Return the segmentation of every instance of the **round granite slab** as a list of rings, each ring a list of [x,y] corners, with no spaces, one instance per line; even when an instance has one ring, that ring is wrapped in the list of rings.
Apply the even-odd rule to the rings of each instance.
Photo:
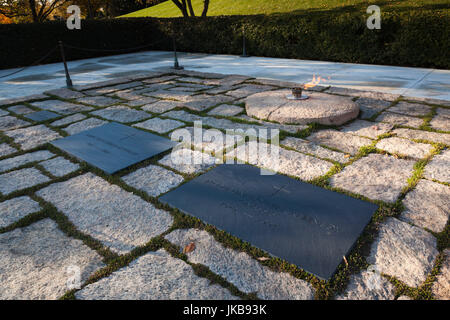
[[[327,94],[314,92],[306,92],[310,99],[302,100],[290,100],[285,97],[291,94],[290,90],[278,90],[258,93],[250,96],[246,99],[246,111],[248,115],[256,118],[284,123],[300,124],[317,123],[328,125],[340,125],[357,117],[359,110],[358,105],[349,98],[341,96]]]

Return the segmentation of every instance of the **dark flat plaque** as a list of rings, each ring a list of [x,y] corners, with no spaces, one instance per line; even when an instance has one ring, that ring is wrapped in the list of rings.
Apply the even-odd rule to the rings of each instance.
[[[260,169],[247,165],[221,165],[161,197],[161,201],[179,209],[185,213],[194,216],[255,246],[298,266],[322,279],[328,280],[334,273],[344,256],[348,253],[376,210],[376,205],[280,175],[260,175]]]
[[[177,143],[168,139],[140,130],[124,125],[112,122],[86,131],[51,142],[55,146],[80,159],[104,171],[109,174],[113,173],[165,151],[173,147]]]
[[[25,116],[25,117],[38,122],[53,119],[59,117],[61,117],[62,116],[53,112],[47,111],[38,111],[36,112],[30,113],[26,115]]]

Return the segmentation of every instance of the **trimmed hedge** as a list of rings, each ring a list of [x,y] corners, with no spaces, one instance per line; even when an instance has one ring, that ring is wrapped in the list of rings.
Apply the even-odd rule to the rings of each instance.
[[[63,22],[53,22],[35,24],[0,25],[0,68],[8,68],[29,65],[44,55],[61,40],[69,45],[93,49],[123,49],[159,42],[150,49],[155,50],[171,50],[173,33],[177,41],[177,49],[181,51],[211,53],[242,54],[242,29],[245,28],[248,51],[251,55],[260,56],[360,63],[439,68],[450,69],[450,10],[444,9],[392,12],[382,13],[382,25],[380,30],[369,30],[366,26],[366,16],[359,11],[315,11],[299,14],[293,14],[238,16],[228,16],[184,19],[180,18],[167,19],[139,18],[83,21],[81,30],[68,30]],[[116,54],[112,52],[81,51],[74,49],[66,49],[67,60],[71,60]],[[45,62],[57,62],[61,59],[58,51],[52,54]]]

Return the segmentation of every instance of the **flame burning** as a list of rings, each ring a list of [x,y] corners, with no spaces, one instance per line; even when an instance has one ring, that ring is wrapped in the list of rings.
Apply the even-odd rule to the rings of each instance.
[[[314,87],[320,83],[321,81],[325,81],[325,79],[320,76],[317,77],[317,79],[315,73],[313,76],[313,79],[309,82],[305,84],[304,85],[304,89],[306,89],[306,90]],[[328,77],[328,81],[330,78],[331,77]]]

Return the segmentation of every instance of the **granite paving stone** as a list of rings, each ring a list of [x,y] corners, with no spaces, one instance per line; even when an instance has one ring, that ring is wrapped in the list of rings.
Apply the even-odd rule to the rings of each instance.
[[[445,249],[444,252],[445,258],[442,264],[439,274],[438,274],[434,283],[432,287],[432,292],[435,297],[440,300],[450,300],[450,249]]]
[[[45,160],[52,158],[54,154],[46,150],[40,150],[42,151],[37,151],[30,153],[26,153],[18,156],[5,159],[0,161],[0,172],[4,172],[21,166],[33,162],[37,162]]]
[[[145,192],[149,195],[155,197],[159,196],[160,194],[164,193],[177,186],[184,180],[183,177],[173,172],[161,167],[153,165],[149,165],[149,166],[139,169],[121,178],[127,184],[137,189],[141,190]]]
[[[282,300],[312,300],[314,297],[314,289],[308,282],[296,278],[285,272],[275,272],[264,266],[244,252],[240,252],[223,246],[219,243],[206,231],[194,229],[178,229],[165,236],[166,239],[181,248],[184,248],[192,242],[195,244],[195,250],[186,254],[190,263],[201,264],[206,266],[214,273],[219,275],[234,285],[241,291],[247,293],[256,292],[259,299]]]
[[[337,149],[350,154],[353,155],[357,153],[361,147],[366,146],[372,144],[372,140],[367,138],[356,136],[352,134],[338,131],[331,129],[326,129],[314,133],[306,138],[306,139],[315,143]]]
[[[66,117],[59,120],[55,121],[50,124],[52,126],[60,127],[82,120],[86,118],[86,116],[80,113],[78,113]]]
[[[415,130],[402,128],[398,128],[393,131],[394,134],[401,137],[410,139],[415,140],[422,140],[446,144],[446,145],[450,145],[450,134],[432,132],[419,130]]]
[[[3,116],[7,115],[10,113],[8,111],[1,109],[0,110],[0,117]]]
[[[42,167],[53,175],[57,177],[61,177],[73,172],[79,169],[80,167],[79,165],[68,160],[62,157],[59,157],[52,159],[41,162],[40,164]]]
[[[336,300],[394,300],[395,296],[395,288],[389,281],[374,270],[365,270],[358,274],[355,274],[350,277],[350,280],[345,292],[338,296]]]
[[[75,294],[77,299],[86,300],[231,300],[236,299],[229,291],[216,284],[211,284],[209,280],[197,276],[190,265],[179,259],[174,258],[167,253],[163,248],[155,252],[150,252],[131,262],[128,266],[116,271],[109,276],[87,286]]]
[[[404,102],[406,101],[401,101],[389,109],[390,112],[392,112],[409,115],[412,116],[424,116],[428,114],[431,110],[431,107],[423,104]]]
[[[137,110],[124,106],[115,106],[104,109],[99,110],[92,112],[92,114],[108,120],[120,122],[125,123],[140,121],[151,117],[151,115],[143,111]]]
[[[280,143],[283,145],[294,149],[301,152],[314,155],[321,158],[334,160],[340,163],[347,163],[350,158],[343,153],[335,151],[322,147],[319,145],[309,141],[303,139],[292,137],[287,137]]]
[[[433,150],[433,146],[429,144],[421,143],[414,142],[407,139],[396,137],[389,137],[381,140],[376,144],[376,148],[387,151],[387,152],[401,155],[406,156],[418,160],[426,157],[430,155]]]
[[[92,110],[94,108],[84,105],[71,103],[63,101],[57,100],[47,100],[43,101],[33,102],[32,105],[41,109],[42,109],[55,112],[61,114],[66,115],[75,113],[79,112],[88,111]]]
[[[15,129],[30,125],[31,125],[31,123],[17,118],[12,116],[2,116],[4,117],[0,117],[0,132],[2,131],[6,131]]]
[[[139,128],[143,128],[149,130],[160,133],[166,133],[180,127],[185,125],[184,123],[179,121],[170,119],[153,118],[143,122],[135,124],[134,126]]]
[[[253,141],[239,146],[226,154],[227,159],[236,158],[240,162],[244,162],[275,172],[297,177],[303,180],[310,180],[325,175],[333,166],[333,163],[294,151],[285,149],[277,146],[264,143],[260,143]]]
[[[34,126],[25,128],[17,129],[11,131],[5,132],[6,135],[13,139],[15,143],[19,144],[23,150],[29,150],[49,142],[62,137],[58,133],[41,124]]]
[[[413,190],[408,193],[403,201],[405,211],[401,214],[400,219],[423,228],[426,228],[437,233],[442,232],[447,223],[450,213],[450,187],[442,184],[423,179],[421,179]]]
[[[172,152],[161,159],[158,163],[165,166],[172,168],[179,172],[187,174],[195,174],[203,172],[221,161],[221,160],[215,158],[210,155],[200,152],[200,151],[183,148],[175,150],[175,147]]]
[[[50,181],[48,177],[44,175],[38,170],[34,168],[27,168],[5,173],[0,175],[0,194],[7,195],[17,191],[32,187],[36,185]]]
[[[230,96],[222,95],[213,95],[202,94],[189,97],[184,101],[183,106],[189,109],[196,111],[203,111],[214,106],[221,104],[228,103],[232,102],[236,98]]]
[[[63,99],[75,99],[80,98],[85,96],[83,93],[66,88],[60,88],[58,89],[50,90],[43,93],[51,95],[56,96]]]
[[[26,114],[36,111],[24,105],[15,105],[17,106],[12,106],[8,108],[9,111],[18,114]]]
[[[351,123],[343,127],[341,131],[344,132],[373,139],[377,139],[377,137],[383,134],[387,133],[393,128],[393,124],[380,123],[376,123],[368,121],[362,120],[356,120]]]
[[[356,100],[356,102],[359,107],[360,111],[360,117],[363,119],[368,119],[387,108],[389,105],[390,107],[391,102],[382,100],[378,100],[367,98],[360,98]]]
[[[445,149],[441,154],[434,156],[430,162],[425,166],[424,173],[424,177],[437,180],[441,182],[450,183],[450,149]]]
[[[3,228],[11,224],[16,222],[21,219],[30,214],[41,210],[39,203],[38,203],[27,196],[22,196],[20,197],[14,198],[0,203],[0,228]]]
[[[121,102],[121,100],[103,96],[90,96],[88,97],[84,97],[77,99],[77,102],[95,106],[98,107],[104,107],[112,105]]]
[[[393,113],[394,112],[385,111],[376,118],[376,121],[384,122],[396,125],[408,126],[409,127],[418,128],[423,124],[424,120],[420,118],[415,117],[401,114]]]
[[[17,152],[17,149],[16,149],[12,147],[6,143],[0,143],[0,157],[3,157],[11,154]]]
[[[169,228],[173,220],[169,213],[159,209],[135,195],[122,189],[118,185],[113,185],[91,173],[87,173],[66,181],[53,184],[35,193],[52,204],[60,211],[65,214],[74,225],[81,231],[100,241],[114,252],[121,254],[129,253],[133,249],[146,243]]]
[[[141,109],[154,113],[162,113],[170,110],[177,107],[182,107],[182,102],[163,100],[159,100],[159,101],[142,106]]]
[[[450,131],[450,118],[445,116],[437,115],[430,121],[430,126],[434,129],[444,131]]]
[[[362,195],[370,199],[383,201],[392,203],[396,201],[403,188],[407,186],[407,181],[412,175],[415,161],[410,160],[398,159],[392,156],[377,154],[371,154],[358,160],[346,167],[340,172],[330,178],[330,182],[333,187],[337,187],[354,193]]]
[[[233,105],[223,104],[216,107],[207,113],[210,115],[229,116],[233,116],[238,114],[244,111],[245,110],[241,107]]]
[[[67,278],[79,271],[81,283],[85,282],[94,272],[105,266],[100,255],[85,245],[81,240],[70,238],[59,230],[55,222],[48,218],[34,223],[29,226],[0,234],[0,268],[2,276],[0,278],[0,299],[5,300],[54,300],[63,296],[70,289]]]
[[[387,220],[381,225],[377,239],[373,242],[367,262],[374,265],[375,269],[382,273],[395,277],[411,287],[418,287],[424,282],[431,271],[438,253],[436,246],[436,240],[433,235],[420,228],[394,218],[387,218]]]
[[[101,126],[109,122],[95,118],[88,118],[88,119],[78,122],[72,124],[62,129],[65,131],[70,135],[72,135],[91,129]]]

